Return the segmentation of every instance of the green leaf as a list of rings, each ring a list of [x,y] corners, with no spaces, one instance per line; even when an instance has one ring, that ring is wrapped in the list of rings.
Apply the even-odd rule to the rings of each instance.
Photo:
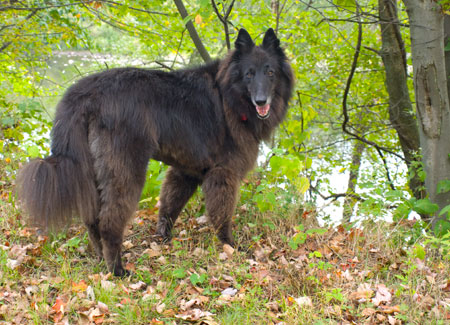
[[[324,257],[323,256],[319,251],[315,251],[308,254],[309,258],[315,257],[320,258]]]
[[[309,179],[306,177],[302,176],[295,181],[295,185],[297,189],[302,195],[306,193],[310,186]]]
[[[343,7],[349,9],[357,7],[355,5],[355,0],[336,0],[336,5],[340,7]]]
[[[190,15],[186,16],[183,20],[183,24],[185,25],[190,21],[192,20],[192,16]]]
[[[440,216],[446,213],[447,213],[449,217],[450,215],[450,205],[448,205],[442,209],[439,214],[439,216]]]
[[[443,180],[439,182],[437,186],[437,193],[441,194],[442,193],[446,193],[450,191],[450,180]]]
[[[307,235],[305,233],[301,232],[300,232],[296,234],[289,240],[288,245],[294,250],[296,250],[297,249],[299,244],[303,244],[306,240],[307,239]]]
[[[437,221],[434,228],[434,232],[437,237],[442,237],[449,233],[450,231],[450,223],[448,220],[442,219]]]
[[[410,201],[407,201],[400,203],[393,213],[393,220],[396,221],[407,218],[410,213],[412,209],[412,204]]]
[[[185,278],[187,274],[186,275],[186,270],[183,268],[179,268],[175,269],[172,273],[173,277],[178,278],[178,279]]]
[[[420,214],[426,214],[430,215],[438,211],[439,209],[438,205],[433,203],[427,198],[425,199],[418,200],[414,202],[413,209],[413,210]]]
[[[204,273],[200,275],[194,273],[190,275],[190,280],[192,284],[192,285],[197,286],[198,284],[202,284],[207,279],[207,275],[208,274]]]
[[[308,229],[306,232],[306,234],[311,234],[315,233],[321,235],[325,234],[326,232],[327,234],[328,229],[324,228],[311,228],[313,229]]]
[[[420,259],[420,260],[424,260],[425,258],[426,253],[424,248],[420,245],[416,244],[413,251],[414,257],[416,257]]]
[[[445,45],[444,51],[450,51],[450,41],[448,43],[447,41],[446,47]]]
[[[71,248],[75,248],[79,247],[80,243],[81,243],[81,239],[78,237],[73,237],[67,241],[65,245],[67,247]]]
[[[208,7],[209,7],[211,2],[208,0],[199,0],[199,4],[202,9],[204,9]]]
[[[31,158],[35,158],[39,156],[40,152],[40,150],[38,146],[28,146],[26,150],[27,150],[27,152],[30,157]]]

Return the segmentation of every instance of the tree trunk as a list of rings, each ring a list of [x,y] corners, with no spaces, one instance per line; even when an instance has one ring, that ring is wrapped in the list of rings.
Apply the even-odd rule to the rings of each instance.
[[[447,49],[445,52],[445,62],[447,81],[447,93],[450,99],[450,15],[445,15],[444,18],[444,45]]]
[[[352,153],[352,159],[349,176],[347,188],[343,206],[343,222],[350,222],[354,209],[357,200],[353,196],[355,193],[356,186],[359,174],[359,170],[361,165],[362,152],[363,153],[366,144],[360,141],[356,141],[353,148]]]
[[[450,192],[437,194],[437,185],[439,181],[450,178],[450,113],[449,98],[447,90],[447,78],[445,66],[444,43],[444,16],[438,2],[434,0],[404,0],[410,20],[412,55],[412,59],[414,71],[414,82],[420,140],[422,151],[424,168],[426,173],[425,185],[431,201],[437,204],[441,209],[450,203]],[[434,226],[439,219],[439,218],[434,218]]]
[[[379,8],[381,35],[382,43],[381,56],[384,64],[386,77],[385,80],[386,88],[389,95],[389,115],[391,123],[398,135],[402,151],[405,158],[409,173],[409,186],[415,198],[420,199],[425,198],[424,183],[420,180],[416,169],[418,165],[412,162],[419,160],[420,146],[418,126],[414,114],[414,110],[411,101],[407,84],[406,57],[406,53],[400,31],[397,10],[397,4],[396,0],[379,0]]]

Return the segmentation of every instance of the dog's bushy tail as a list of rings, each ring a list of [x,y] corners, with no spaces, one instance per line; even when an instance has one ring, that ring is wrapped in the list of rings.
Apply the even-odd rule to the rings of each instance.
[[[52,155],[43,159],[39,158],[31,161],[20,170],[16,180],[18,197],[21,202],[22,207],[30,218],[33,224],[43,228],[53,230],[68,224],[74,215],[93,220],[97,211],[98,201],[98,193],[96,189],[92,158],[89,148],[87,124],[85,120],[85,108],[63,99],[59,105],[52,132]]]

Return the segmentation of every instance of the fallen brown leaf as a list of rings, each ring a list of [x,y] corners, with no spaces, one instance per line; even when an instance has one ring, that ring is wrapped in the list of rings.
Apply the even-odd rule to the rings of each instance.
[[[398,305],[394,305],[396,306],[391,306],[381,307],[381,312],[387,314],[392,314],[396,312],[400,312],[400,306]]]
[[[231,258],[234,252],[235,251],[233,247],[228,244],[224,244],[223,246],[223,250],[226,254],[228,258]]]
[[[382,303],[390,303],[392,296],[389,289],[383,284],[379,284],[378,286],[377,284],[377,289],[375,298],[372,299],[372,303],[373,303],[377,306],[378,306]]]
[[[75,292],[82,292],[86,291],[86,290],[88,286],[84,280],[79,281],[81,282],[75,283],[77,282],[72,282],[72,291]]]
[[[211,313],[206,311],[207,312],[200,310],[202,309],[195,308],[197,309],[192,309],[185,312],[184,313],[175,315],[176,318],[178,318],[189,321],[197,321],[203,319],[211,319],[211,318],[214,314]]]

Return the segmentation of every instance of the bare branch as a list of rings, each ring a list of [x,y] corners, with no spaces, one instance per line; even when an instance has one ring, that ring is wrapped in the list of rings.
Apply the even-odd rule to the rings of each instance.
[[[16,10],[21,11],[37,11],[50,9],[55,8],[67,7],[79,5],[84,5],[88,4],[93,1],[80,1],[78,2],[74,2],[63,4],[57,4],[38,7],[13,6],[9,6],[1,7],[0,11]],[[129,9],[150,14],[155,14],[160,15],[169,16],[169,14],[155,11],[147,10],[130,6],[127,6]],[[100,0],[96,2],[100,2],[117,7],[122,7],[125,5],[118,2],[109,0]]]
[[[224,30],[227,48],[229,51],[231,48],[231,44],[229,36],[228,22],[228,18],[234,5],[235,0],[233,0],[229,7],[228,7],[226,12],[222,16],[220,13],[215,2],[215,0],[211,0],[212,5],[215,12],[217,16],[222,23],[224,27]],[[225,8],[223,2],[222,1],[222,5],[225,12]]]
[[[148,10],[143,9],[130,6],[128,6],[126,7],[132,10],[149,14],[153,14],[166,16],[170,16],[170,15],[166,13]],[[124,5],[118,2],[109,0],[100,0],[99,2],[105,3],[116,7],[123,6],[125,6]]]
[[[10,41],[5,43],[1,46],[0,47],[0,52],[4,51],[12,42]]]
[[[1,7],[0,10],[1,11],[15,10],[22,11],[37,11],[50,9],[55,8],[66,7],[78,5],[82,5],[88,2],[84,1],[81,1],[79,2],[75,2],[64,4],[43,6],[41,7],[25,7],[13,6],[9,6]]]
[[[100,20],[105,23],[113,27],[129,34],[134,35],[136,30],[142,33],[143,34],[152,34],[160,36],[162,36],[158,33],[153,31],[140,28],[139,28],[135,26],[131,26],[110,16],[111,15],[106,15],[105,13],[95,9],[95,8],[88,6],[85,4],[83,4],[83,7],[90,12]]]
[[[321,193],[318,188],[311,184],[310,183],[310,188],[316,193],[324,200],[330,200],[335,201],[340,198],[345,197],[350,197],[356,200],[361,201],[366,201],[362,197],[356,194],[352,193],[340,193],[332,194],[327,196]]]
[[[208,52],[204,46],[191,20],[188,20],[185,25],[188,30],[190,36],[195,45],[197,50],[205,62],[210,62],[211,58]],[[174,1],[181,16],[183,20],[187,19],[188,15],[187,11],[182,1],[183,0],[174,0]]]
[[[389,168],[388,167],[387,162],[382,152],[379,148],[376,148],[376,150],[383,162],[384,167],[386,172],[386,176],[388,180],[388,182],[392,190],[395,190],[395,188],[392,180],[390,176]]]
[[[184,33],[186,29],[184,29],[181,35],[179,44],[177,48],[176,54],[174,58],[171,66],[171,70],[172,70],[175,64],[179,54],[179,51],[181,47],[183,41],[184,35]]]
[[[358,20],[358,37],[354,55],[351,68],[350,73],[347,79],[346,86],[344,91],[342,104],[342,108],[344,119],[342,124],[342,128],[343,132],[356,138],[359,140],[376,148],[377,151],[380,150],[387,152],[397,157],[402,160],[405,160],[405,158],[389,149],[380,146],[374,142],[366,139],[347,129],[347,125],[349,121],[349,118],[347,106],[347,100],[349,93],[350,88],[357,65],[362,43],[362,27],[359,4],[356,1],[356,8]]]

